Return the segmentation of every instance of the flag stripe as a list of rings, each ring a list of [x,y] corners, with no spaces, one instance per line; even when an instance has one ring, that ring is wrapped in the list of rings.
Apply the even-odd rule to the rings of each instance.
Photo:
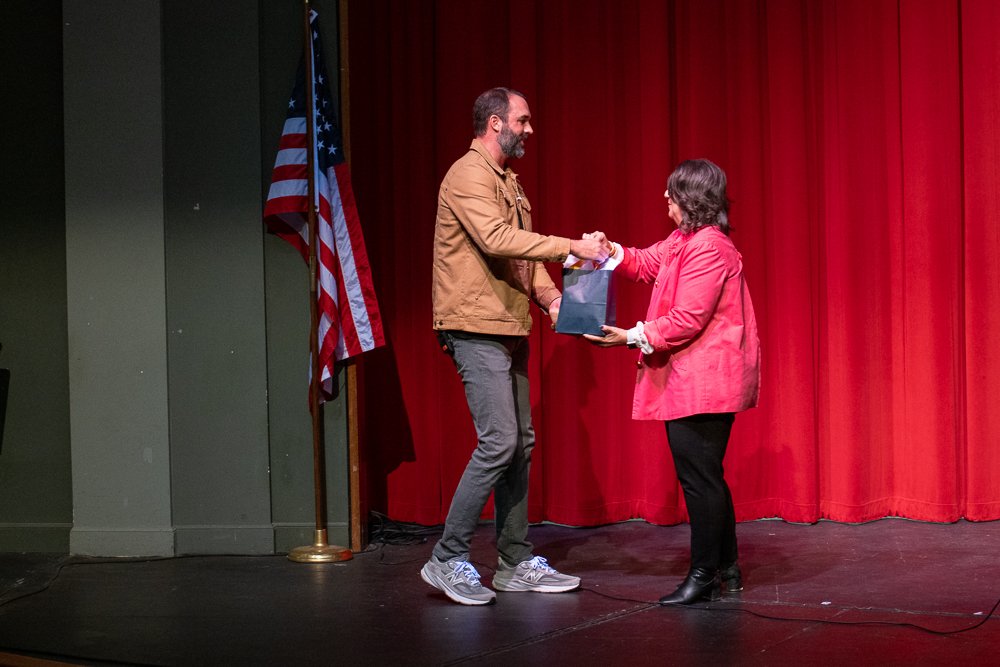
[[[367,351],[375,347],[367,305],[353,250],[356,243],[351,237],[348,220],[349,216],[345,215],[345,207],[341,207],[335,212],[334,227],[337,252],[340,259],[341,268],[344,279],[343,283],[347,298],[349,311],[355,322],[355,330],[358,334],[360,349]]]
[[[306,148],[286,148],[278,151],[275,164],[275,168],[287,165],[302,165],[307,164]]]
[[[301,180],[305,181],[307,177],[307,169],[305,164],[292,164],[284,166],[276,167],[272,170],[272,181],[297,180]],[[306,196],[308,190],[302,189],[301,196]]]
[[[308,184],[307,179],[302,178],[290,179],[273,182],[269,191],[269,199],[275,199],[289,197],[304,198],[306,195]]]

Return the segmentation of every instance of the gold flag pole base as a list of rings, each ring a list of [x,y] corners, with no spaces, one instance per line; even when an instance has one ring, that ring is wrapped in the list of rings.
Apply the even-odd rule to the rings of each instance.
[[[309,546],[296,547],[288,553],[287,558],[292,561],[303,563],[322,563],[344,561],[353,559],[353,552],[346,548],[327,544],[327,530],[316,530],[314,544]]]

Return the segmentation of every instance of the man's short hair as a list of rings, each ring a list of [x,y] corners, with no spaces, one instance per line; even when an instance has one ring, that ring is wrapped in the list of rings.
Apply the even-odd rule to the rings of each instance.
[[[486,132],[488,120],[491,116],[496,115],[506,123],[510,104],[510,97],[514,95],[525,98],[523,94],[515,90],[503,87],[496,87],[481,94],[475,101],[473,109],[473,124],[474,136],[479,137],[483,136]]]

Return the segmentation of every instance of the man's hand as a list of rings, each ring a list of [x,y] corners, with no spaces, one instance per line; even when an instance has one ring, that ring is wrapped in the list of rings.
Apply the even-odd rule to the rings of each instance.
[[[552,329],[556,328],[562,297],[560,296],[555,299],[549,304],[548,313],[551,319],[551,325]]]
[[[589,234],[585,234],[583,238],[571,241],[570,252],[577,257],[586,260],[593,260],[599,263],[603,262],[609,257],[609,251],[604,242],[594,238]]]
[[[611,244],[604,232],[600,231],[596,231],[591,233],[586,233],[582,235],[582,239],[591,239],[596,240],[606,247],[610,252]]]
[[[604,325],[601,328],[605,336],[597,336],[590,334],[584,334],[583,337],[593,344],[602,347],[610,347],[623,345],[627,344],[627,331],[622,328]]]

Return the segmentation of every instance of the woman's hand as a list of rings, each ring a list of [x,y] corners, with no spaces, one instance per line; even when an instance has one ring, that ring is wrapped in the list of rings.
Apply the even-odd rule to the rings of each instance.
[[[583,337],[593,344],[602,347],[613,347],[627,344],[627,331],[622,328],[604,325],[601,328],[605,336],[597,336],[589,334],[584,334]]]

